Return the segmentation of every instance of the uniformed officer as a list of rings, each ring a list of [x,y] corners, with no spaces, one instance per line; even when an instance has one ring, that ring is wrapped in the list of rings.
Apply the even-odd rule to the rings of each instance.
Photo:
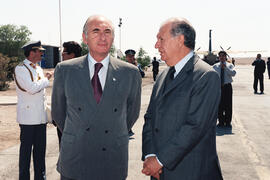
[[[127,61],[132,64],[136,65],[137,67],[137,63],[135,57],[136,51],[133,50],[133,49],[129,49],[125,51]]]
[[[45,89],[49,84],[49,80],[53,73],[47,73],[44,75],[43,71],[37,63],[41,60],[43,53],[44,49],[41,45],[41,41],[32,41],[25,44],[22,48],[24,50],[24,54],[26,58],[23,62],[16,66],[14,74],[14,78],[16,83],[16,90],[18,99],[17,106],[17,121],[19,124],[21,132],[20,133],[20,137],[21,145],[20,143],[19,164],[19,180],[30,180],[30,172],[29,170],[31,157],[32,147],[33,149],[34,175],[34,180],[46,179],[45,168],[46,135],[46,131],[47,115],[45,110],[46,108],[46,102]]]

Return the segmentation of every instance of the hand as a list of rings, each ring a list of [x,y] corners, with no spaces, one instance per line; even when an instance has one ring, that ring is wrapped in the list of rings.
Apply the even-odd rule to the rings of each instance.
[[[48,80],[52,77],[53,73],[46,72],[48,73],[45,74],[45,78],[46,76]]]
[[[158,162],[155,156],[150,156],[152,157],[148,157],[144,162],[143,166],[142,173],[148,176],[150,175],[158,179],[159,179],[159,174],[162,173],[162,167]]]

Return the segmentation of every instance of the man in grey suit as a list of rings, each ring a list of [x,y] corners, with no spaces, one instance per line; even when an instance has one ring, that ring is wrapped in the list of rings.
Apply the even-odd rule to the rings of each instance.
[[[86,180],[90,179],[97,180],[109,179],[120,180],[126,179],[128,166],[128,157],[129,131],[137,119],[139,115],[141,96],[141,78],[137,68],[130,64],[114,58],[108,54],[114,39],[114,29],[111,21],[102,16],[90,16],[85,23],[83,31],[83,41],[88,47],[89,51],[88,55],[59,63],[55,70],[55,76],[52,97],[52,117],[61,131],[63,132],[60,153],[57,168],[61,175],[61,179],[65,179]]]
[[[194,29],[186,19],[180,18],[172,18],[164,22],[159,30],[155,47],[159,50],[161,57],[166,63],[170,67],[164,70],[157,79],[153,89],[149,106],[145,115],[145,123],[143,129],[142,159],[144,160],[142,173],[153,176],[150,179],[173,180],[181,179],[188,180],[221,180],[222,178],[219,162],[216,150],[216,129],[217,113],[220,96],[220,82],[218,74],[207,64],[203,61],[193,52],[195,45],[195,38],[196,34]]]

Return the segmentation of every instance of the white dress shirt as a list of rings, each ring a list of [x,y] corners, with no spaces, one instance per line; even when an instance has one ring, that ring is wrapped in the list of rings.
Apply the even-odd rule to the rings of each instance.
[[[106,81],[107,73],[109,62],[109,55],[106,57],[100,62],[98,62],[103,64],[101,65],[103,65],[98,74],[99,78],[102,88],[103,91],[104,89],[105,83]],[[88,54],[89,70],[90,74],[90,78],[91,80],[93,76],[95,71],[95,64],[98,63],[90,54],[89,52]]]
[[[225,62],[224,75],[224,84],[228,84],[233,82],[233,81],[232,77],[235,76],[236,72],[234,69],[234,65],[228,62]],[[219,62],[215,64],[214,63],[213,68],[219,75],[220,77],[221,71],[221,62]]]
[[[185,65],[188,61],[194,54],[194,53],[195,52],[191,51],[182,59],[174,66],[175,68],[174,78],[175,78]]]

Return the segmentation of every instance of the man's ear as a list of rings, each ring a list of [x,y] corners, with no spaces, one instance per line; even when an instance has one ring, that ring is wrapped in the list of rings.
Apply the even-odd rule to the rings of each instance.
[[[185,39],[183,34],[182,34],[178,36],[180,45],[184,45],[184,43]]]
[[[75,53],[71,53],[70,56],[71,54],[71,58],[75,58]]]
[[[85,34],[83,33],[82,32],[83,43],[87,45],[87,39]]]

